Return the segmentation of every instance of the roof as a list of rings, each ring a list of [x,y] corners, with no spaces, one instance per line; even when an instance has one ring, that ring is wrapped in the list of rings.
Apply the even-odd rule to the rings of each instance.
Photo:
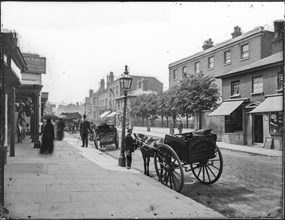
[[[183,63],[192,59],[194,59],[205,54],[211,53],[212,52],[221,48],[229,45],[240,41],[247,38],[251,37],[251,36],[259,34],[265,32],[265,31],[269,32],[271,32],[263,29],[265,28],[261,27],[258,27],[254,29],[237,37],[233,38],[218,44],[210,48],[192,55],[174,62],[170,63],[169,66],[170,67]]]
[[[259,68],[277,63],[283,61],[283,52],[279,52],[277,53],[272,55],[265,58],[259,60],[250,64],[240,67],[237,68],[232,70],[227,73],[224,74],[220,76],[215,77],[217,78],[222,78],[230,76],[238,73],[242,73],[243,71],[254,70],[258,68]]]

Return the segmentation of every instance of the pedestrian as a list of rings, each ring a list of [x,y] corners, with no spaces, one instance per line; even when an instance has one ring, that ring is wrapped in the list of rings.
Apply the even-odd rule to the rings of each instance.
[[[86,115],[83,115],[83,120],[80,124],[80,135],[82,140],[82,144],[81,148],[82,147],[86,146],[87,149],[88,145],[88,132],[91,132],[90,124],[89,121],[86,120]]]
[[[59,120],[57,124],[57,134],[58,140],[63,140],[64,132],[65,124],[62,118],[59,118]]]
[[[127,134],[124,140],[124,143],[125,149],[124,149],[126,153],[127,165],[127,169],[130,169],[131,168],[132,158],[132,154],[134,151],[135,140],[133,139],[131,135],[132,133],[132,129],[128,129],[127,132]]]
[[[21,143],[22,143],[22,138],[23,140],[22,135],[22,131],[23,127],[21,125],[21,120],[19,119],[17,119],[17,124],[16,122],[17,126],[17,133],[18,141],[16,142]]]
[[[181,121],[180,122],[178,126],[179,135],[180,134],[181,134],[183,129],[183,125]]]
[[[174,123],[172,122],[170,126],[170,135],[174,135]]]
[[[54,127],[52,123],[51,124],[51,119],[47,119],[47,120],[43,127],[42,140],[41,148],[40,149],[40,153],[43,154],[48,153],[52,154],[54,149]]]

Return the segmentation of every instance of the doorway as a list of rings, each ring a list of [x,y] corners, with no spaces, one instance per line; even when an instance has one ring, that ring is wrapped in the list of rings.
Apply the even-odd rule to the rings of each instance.
[[[254,115],[254,142],[257,143],[263,143],[263,115]]]

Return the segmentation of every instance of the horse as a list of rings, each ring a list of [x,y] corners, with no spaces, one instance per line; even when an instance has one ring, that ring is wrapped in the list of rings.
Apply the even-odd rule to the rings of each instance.
[[[155,139],[151,137],[149,137],[139,133],[140,134],[134,134],[134,135],[136,138],[135,145],[135,149],[140,149],[140,152],[141,150],[144,166],[144,175],[149,176],[150,176],[149,171],[149,164],[151,156],[153,158],[155,153],[155,149],[154,146],[158,140],[161,142],[164,140],[160,139]]]

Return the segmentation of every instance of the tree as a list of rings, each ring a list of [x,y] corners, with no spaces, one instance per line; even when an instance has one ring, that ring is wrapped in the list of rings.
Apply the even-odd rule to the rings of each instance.
[[[175,126],[177,116],[178,114],[179,107],[178,103],[178,99],[179,85],[176,85],[165,91],[164,92],[160,97],[158,103],[158,111],[157,111],[160,116],[165,117],[168,119],[169,117],[173,117],[172,118]]]
[[[217,86],[214,78],[204,74],[200,72],[201,73],[195,74],[191,74],[181,82],[178,94],[178,101],[179,99],[178,105],[180,106],[179,113],[184,116],[185,115],[194,115],[197,111],[200,115],[202,110],[209,110],[217,106],[217,102],[219,98],[219,91]]]
[[[130,103],[130,113],[132,117],[141,118],[143,122],[145,118],[147,119],[151,117],[154,118],[157,114],[157,104],[158,96],[154,93],[150,93],[152,94],[142,94],[132,99]]]

